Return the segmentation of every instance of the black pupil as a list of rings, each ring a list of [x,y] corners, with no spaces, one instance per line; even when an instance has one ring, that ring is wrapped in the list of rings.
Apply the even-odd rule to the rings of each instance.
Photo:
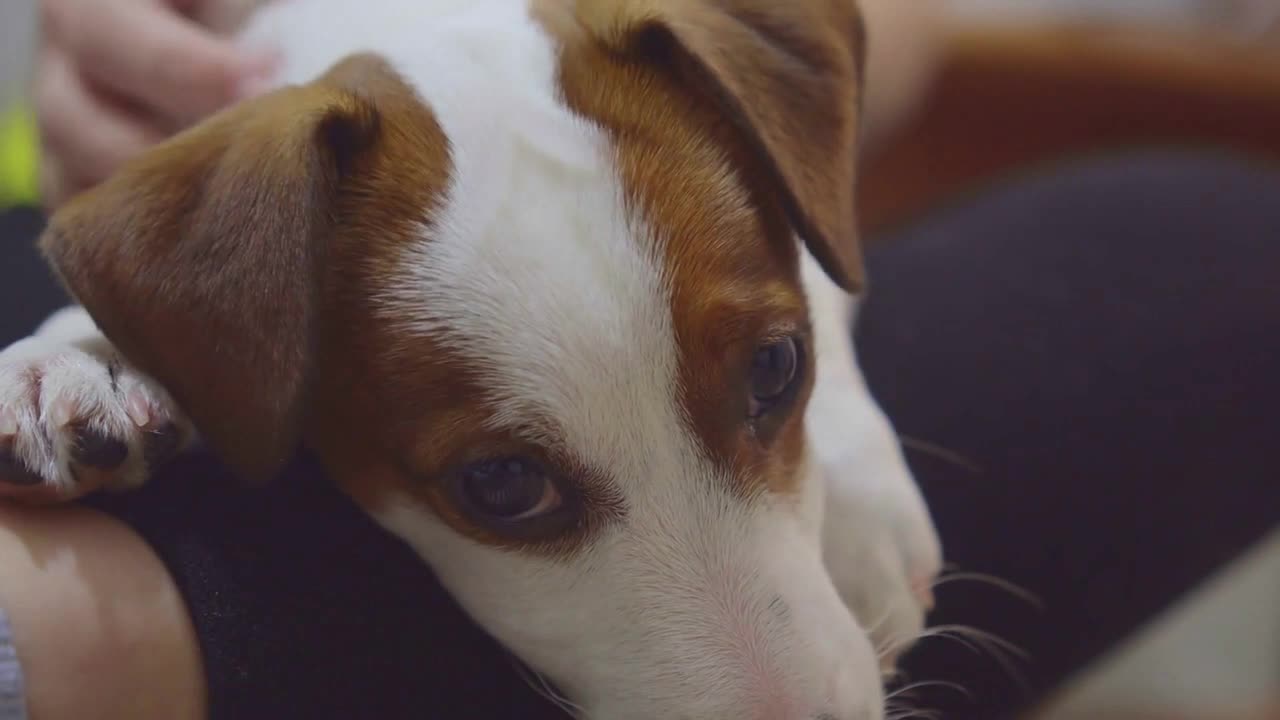
[[[481,463],[468,469],[464,476],[464,489],[469,499],[479,510],[496,517],[506,519],[518,517],[537,507],[545,493],[547,478],[536,466],[518,459],[508,459]]]
[[[789,338],[763,346],[756,351],[751,371],[752,395],[757,400],[766,402],[776,399],[788,390],[797,373],[797,348],[794,340]]]

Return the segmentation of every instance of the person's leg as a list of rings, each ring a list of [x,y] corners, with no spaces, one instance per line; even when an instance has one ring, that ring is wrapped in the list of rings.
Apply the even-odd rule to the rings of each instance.
[[[871,246],[869,261],[871,289],[856,332],[868,381],[908,443],[939,444],[964,460],[922,452],[908,453],[936,517],[949,559],[961,570],[988,573],[1026,587],[1045,602],[1042,612],[991,586],[958,581],[940,586],[933,623],[975,625],[1024,648],[1032,660],[1013,662],[1025,690],[998,664],[946,639],[926,639],[906,661],[909,680],[958,682],[975,696],[972,701],[941,687],[919,690],[922,706],[944,709],[943,717],[991,720],[1007,716],[1119,641],[1280,522],[1280,173],[1223,158],[1172,155],[1111,158],[1010,185]]]

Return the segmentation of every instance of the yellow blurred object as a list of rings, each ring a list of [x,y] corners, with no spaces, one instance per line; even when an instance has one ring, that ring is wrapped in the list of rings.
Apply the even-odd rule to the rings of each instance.
[[[36,128],[33,116],[26,108],[19,106],[0,114],[0,207],[24,204],[34,204],[38,202],[38,142]]]

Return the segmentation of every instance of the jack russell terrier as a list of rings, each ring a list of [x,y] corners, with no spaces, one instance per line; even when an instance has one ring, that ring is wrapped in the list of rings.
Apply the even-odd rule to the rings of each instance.
[[[240,33],[246,45],[276,47],[282,60],[274,87],[163,143],[57,213],[40,243],[78,303],[0,355],[0,460],[11,480],[58,493],[138,486],[164,457],[199,438],[248,478],[269,476],[301,442],[315,451],[345,492],[419,554],[480,625],[563,691],[588,719],[859,720],[885,716],[881,673],[920,632],[941,557],[937,536],[890,425],[863,384],[848,333],[862,276],[853,199],[865,36],[854,0],[286,0],[258,8]]]

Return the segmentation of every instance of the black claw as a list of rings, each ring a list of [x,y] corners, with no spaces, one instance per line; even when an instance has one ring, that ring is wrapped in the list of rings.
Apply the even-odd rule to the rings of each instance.
[[[28,470],[14,456],[10,448],[0,448],[0,482],[4,482],[12,485],[27,486],[42,484],[42,479]]]
[[[80,427],[75,430],[73,454],[74,461],[81,465],[107,471],[116,469],[123,463],[128,454],[128,447],[124,442],[101,434],[87,427]]]
[[[176,424],[170,423],[155,430],[148,431],[144,447],[144,457],[149,468],[154,468],[172,457],[177,451],[182,439],[182,433]]]

